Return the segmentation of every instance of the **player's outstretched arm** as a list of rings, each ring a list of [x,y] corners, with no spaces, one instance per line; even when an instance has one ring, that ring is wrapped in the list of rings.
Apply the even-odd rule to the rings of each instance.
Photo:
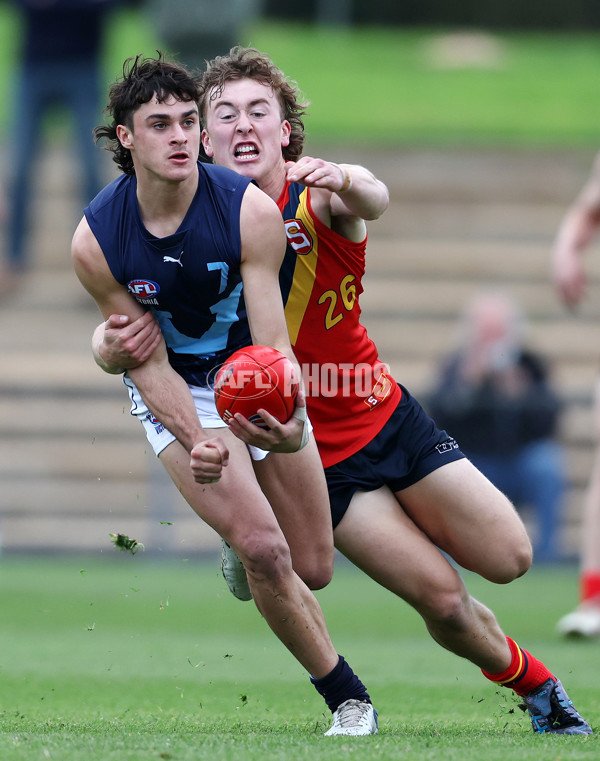
[[[364,220],[373,220],[379,218],[389,205],[389,193],[385,184],[376,178],[372,172],[362,166],[350,164],[339,164],[308,156],[304,156],[296,162],[286,162],[288,181],[297,181],[312,188],[329,191],[331,195],[328,199],[330,216],[354,216]]]
[[[587,280],[583,258],[589,245],[597,233],[600,226],[600,156],[596,159],[592,175],[562,219],[552,250],[552,277],[559,296],[570,309],[576,307],[585,295]]]

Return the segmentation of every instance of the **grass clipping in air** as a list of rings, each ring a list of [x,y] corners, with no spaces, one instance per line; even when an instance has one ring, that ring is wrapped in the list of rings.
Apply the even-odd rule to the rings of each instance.
[[[144,545],[136,540],[134,539],[130,539],[127,535],[119,533],[118,534],[110,533],[109,535],[116,549],[123,551],[127,551],[134,555],[140,550],[144,550]]]

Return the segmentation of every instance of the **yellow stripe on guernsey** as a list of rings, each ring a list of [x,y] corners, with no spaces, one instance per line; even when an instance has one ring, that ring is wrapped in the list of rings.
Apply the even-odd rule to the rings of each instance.
[[[312,245],[310,251],[297,256],[292,283],[285,308],[285,316],[292,346],[296,343],[298,335],[311,295],[316,275],[318,255],[318,240],[314,224],[307,207],[307,188],[300,195],[295,217],[303,223],[312,240]],[[293,237],[294,231],[288,230],[288,238]]]

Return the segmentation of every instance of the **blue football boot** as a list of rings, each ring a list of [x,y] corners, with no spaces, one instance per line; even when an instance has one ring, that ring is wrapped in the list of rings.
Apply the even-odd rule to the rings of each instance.
[[[529,693],[523,697],[525,704],[524,709],[528,710],[530,715],[534,732],[539,733],[572,734],[592,734],[593,730],[577,711],[565,691],[560,680],[549,679],[536,690]]]

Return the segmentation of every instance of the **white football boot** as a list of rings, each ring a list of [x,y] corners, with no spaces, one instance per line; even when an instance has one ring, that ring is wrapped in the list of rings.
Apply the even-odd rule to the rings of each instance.
[[[226,541],[222,539],[222,555],[221,570],[230,591],[236,598],[242,601],[248,601],[252,599],[252,595],[249,587],[245,568],[235,552]]]
[[[557,625],[557,631],[564,636],[591,638],[600,636],[600,607],[596,605],[586,605],[584,604],[560,619]]]
[[[337,735],[356,736],[378,734],[378,715],[372,704],[366,702],[353,699],[349,699],[342,703],[333,714],[333,722],[331,728],[323,734],[326,736],[333,736]]]

